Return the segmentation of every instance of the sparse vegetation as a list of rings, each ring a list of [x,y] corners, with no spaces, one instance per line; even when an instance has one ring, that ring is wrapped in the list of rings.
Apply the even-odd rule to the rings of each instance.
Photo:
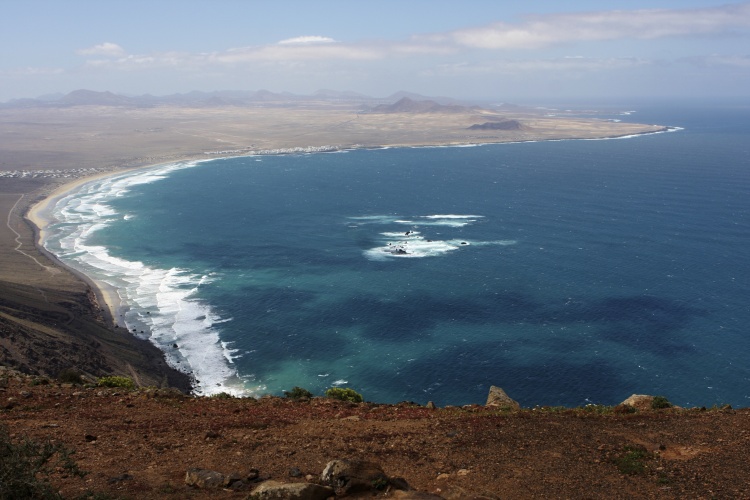
[[[373,489],[380,490],[385,490],[385,489],[388,485],[388,479],[384,477],[380,477],[372,481],[372,485]]]
[[[297,400],[306,398],[308,399],[313,397],[313,394],[309,391],[301,387],[295,386],[289,391],[284,391],[284,395],[288,398]]]
[[[326,397],[354,403],[360,403],[364,401],[363,396],[352,389],[348,388],[341,388],[335,387],[333,388],[329,388],[325,393]]]
[[[669,402],[667,398],[663,396],[655,396],[652,401],[651,405],[652,409],[660,409],[671,408],[673,405]]]
[[[51,486],[49,482],[49,476],[56,472],[61,472],[84,476],[70,457],[72,452],[61,445],[48,442],[40,443],[24,438],[16,442],[12,441],[6,429],[3,426],[0,430],[0,499],[19,499],[23,498],[44,499],[58,499],[62,498]]]
[[[101,387],[120,388],[130,390],[134,390],[136,386],[133,380],[127,377],[119,376],[106,376],[98,379],[97,386]]]
[[[572,415],[577,415],[581,416],[588,415],[611,415],[622,412],[619,407],[615,406],[600,405],[594,404],[587,404],[587,405],[575,407],[555,406],[538,406],[533,409],[534,411],[553,414]]]
[[[220,392],[210,396],[210,398],[215,399],[232,399],[235,397],[230,394],[226,392]]]
[[[635,475],[644,473],[646,470],[646,461],[651,459],[653,455],[645,449],[645,447],[638,445],[628,445],[623,448],[623,453],[614,460],[620,472],[627,475]]]
[[[614,413],[614,407],[605,405],[587,404],[581,408],[584,413],[603,415],[610,415]]]
[[[80,372],[74,368],[67,368],[60,371],[57,378],[60,382],[65,383],[69,383],[79,385],[83,384],[84,382]]]

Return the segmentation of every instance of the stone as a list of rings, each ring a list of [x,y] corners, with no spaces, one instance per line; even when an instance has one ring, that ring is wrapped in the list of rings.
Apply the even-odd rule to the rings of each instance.
[[[334,489],[329,487],[311,483],[282,483],[275,481],[266,481],[252,491],[251,498],[261,500],[325,500],[334,495]]]
[[[225,476],[224,475],[223,486],[225,487],[229,487],[235,483],[238,482],[242,482],[244,478],[241,474],[237,473],[232,473]]]
[[[337,495],[347,495],[356,492],[384,490],[389,484],[389,480],[380,466],[374,463],[360,460],[338,459],[329,462],[326,466],[321,476],[322,483],[333,487]]]
[[[397,490],[392,493],[392,498],[402,500],[444,500],[444,497],[434,494],[426,492],[418,491],[405,491]]]
[[[431,409],[436,409],[436,406],[433,401],[428,401],[427,405],[426,403],[426,408]]]
[[[125,473],[122,474],[108,479],[108,484],[116,484],[116,483],[128,480],[132,480],[133,476],[129,474]]]
[[[648,395],[643,395],[633,394],[628,398],[620,404],[635,408],[639,410],[648,410],[652,409],[652,403],[655,397]]]
[[[186,485],[204,489],[222,488],[224,485],[224,475],[218,472],[205,469],[196,468],[192,468],[187,471],[185,479]]]
[[[411,486],[408,483],[405,478],[399,477],[390,477],[389,481],[391,489],[408,491],[412,490]]]
[[[500,497],[490,494],[486,494],[473,492],[454,484],[450,484],[443,488],[440,493],[445,500],[496,500]]]
[[[490,388],[485,406],[489,406],[498,407],[503,409],[520,410],[520,405],[514,400],[509,397],[502,388],[493,385]]]
[[[167,387],[165,388],[159,388],[154,391],[154,397],[158,398],[173,399],[182,399],[186,397],[186,396],[183,392],[176,388]]]

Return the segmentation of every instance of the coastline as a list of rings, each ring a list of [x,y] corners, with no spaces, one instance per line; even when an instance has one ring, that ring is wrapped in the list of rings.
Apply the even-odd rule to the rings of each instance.
[[[605,136],[594,139],[590,138],[554,138],[526,141],[482,142],[471,142],[435,144],[396,144],[372,146],[355,144],[348,147],[300,147],[256,150],[238,152],[224,151],[216,155],[206,153],[137,166],[116,167],[106,172],[99,172],[72,180],[53,187],[40,200],[35,202],[28,207],[24,216],[34,231],[34,243],[38,251],[88,285],[95,299],[95,306],[104,317],[107,325],[131,335],[123,319],[127,306],[122,301],[117,288],[94,278],[66,264],[43,247],[49,225],[55,222],[53,215],[53,209],[60,200],[90,183],[107,178],[189,162],[199,163],[230,158],[340,152],[364,149],[474,147],[495,144],[507,144],[523,142],[536,142],[578,140],[598,140],[631,138],[673,131],[673,127],[663,127],[658,130],[636,134],[613,136]]]
[[[127,173],[151,169],[177,162],[167,162],[137,167],[130,167],[107,172],[101,172],[91,175],[84,176],[62,184],[56,187],[39,201],[31,205],[24,215],[25,220],[29,221],[34,233],[34,245],[37,250],[57,265],[65,269],[87,284],[93,293],[100,311],[104,316],[106,323],[111,327],[127,328],[125,324],[119,319],[123,311],[123,305],[118,291],[115,287],[94,278],[66,264],[44,247],[44,241],[48,226],[55,222],[52,212],[53,208],[60,200],[89,183]]]
[[[55,189],[41,200],[31,205],[24,215],[25,219],[30,222],[34,235],[34,246],[38,251],[57,265],[65,269],[86,283],[93,293],[99,309],[103,314],[108,326],[120,326],[116,320],[119,314],[120,302],[116,290],[105,283],[99,282],[62,262],[58,257],[47,250],[43,245],[48,226],[54,222],[52,211],[53,207],[64,197],[88,183],[116,173],[108,172],[82,177],[56,187]]]

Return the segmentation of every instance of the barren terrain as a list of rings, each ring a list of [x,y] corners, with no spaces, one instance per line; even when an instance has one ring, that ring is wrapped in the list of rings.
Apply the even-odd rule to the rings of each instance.
[[[41,379],[0,372],[1,421],[17,439],[24,435],[39,441],[50,439],[75,451],[73,458],[86,473],[85,477],[53,475],[53,484],[71,499],[88,491],[108,494],[115,498],[243,498],[264,479],[286,482],[320,482],[320,474],[330,460],[347,458],[370,461],[380,466],[389,478],[403,477],[412,489],[454,499],[493,498],[750,498],[750,473],[747,468],[750,440],[750,409],[662,409],[624,413],[622,408],[589,407],[576,409],[542,408],[514,411],[478,406],[433,409],[408,403],[396,405],[356,404],[321,398],[299,401],[284,398],[244,399],[192,398],[151,390],[134,391],[42,383]],[[239,489],[198,489],[185,485],[185,474],[191,467],[255,478],[234,486]],[[393,487],[381,486],[381,490],[364,492],[363,497],[394,495]]]

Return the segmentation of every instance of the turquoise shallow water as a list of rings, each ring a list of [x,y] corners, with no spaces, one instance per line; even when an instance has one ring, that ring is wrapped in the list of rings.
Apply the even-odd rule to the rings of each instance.
[[[482,402],[490,385],[499,385],[523,404],[615,404],[635,392],[665,395],[679,405],[748,404],[750,371],[748,367],[750,310],[749,261],[750,113],[745,109],[641,109],[629,119],[678,126],[684,130],[621,140],[548,142],[457,148],[389,149],[326,154],[238,158],[171,166],[99,181],[60,202],[47,247],[68,263],[117,287],[129,308],[124,317],[129,327],[163,347],[173,365],[195,374],[199,392],[277,393],[298,385],[319,393],[334,385],[352,387],[371,400],[387,402],[406,400],[452,404]]]

